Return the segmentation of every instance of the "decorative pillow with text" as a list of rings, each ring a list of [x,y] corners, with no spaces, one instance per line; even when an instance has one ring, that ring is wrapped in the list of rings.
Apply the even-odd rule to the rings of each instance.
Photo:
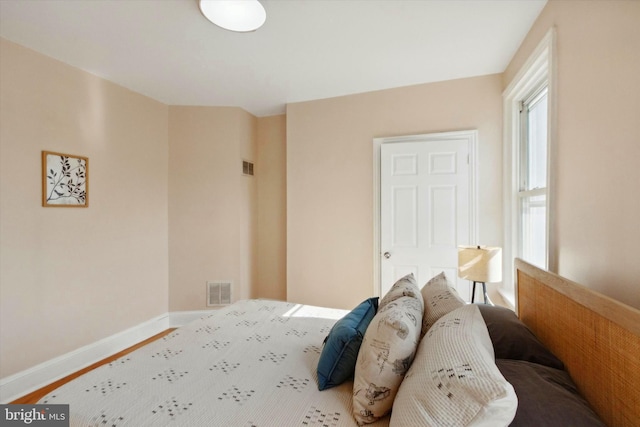
[[[391,410],[395,396],[402,381],[413,360],[420,336],[423,310],[422,297],[417,286],[405,280],[400,286],[391,289],[398,296],[392,299],[384,297],[384,307],[381,302],[378,312],[369,325],[366,332],[359,352],[355,370],[353,394],[353,415],[359,425],[371,423],[386,415]]]
[[[379,306],[380,310],[388,304],[397,299],[404,296],[409,296],[418,299],[422,302],[422,298],[417,298],[420,291],[418,287],[413,272],[399,279],[393,285],[380,301]]]

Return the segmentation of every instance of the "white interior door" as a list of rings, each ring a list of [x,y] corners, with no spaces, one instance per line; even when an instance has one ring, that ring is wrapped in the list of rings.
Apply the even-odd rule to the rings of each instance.
[[[473,199],[472,195],[473,175],[470,170],[470,140],[468,136],[456,137],[459,133],[448,134],[423,135],[406,140],[382,141],[380,148],[380,295],[384,295],[397,279],[409,273],[414,274],[420,286],[436,274],[444,271],[452,284],[466,301],[470,299],[470,289],[467,281],[457,279],[457,245],[470,244],[472,240]]]

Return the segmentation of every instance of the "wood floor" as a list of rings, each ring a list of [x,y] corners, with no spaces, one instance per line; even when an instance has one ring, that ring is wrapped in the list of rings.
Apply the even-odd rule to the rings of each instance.
[[[67,376],[44,387],[26,395],[9,403],[16,404],[36,404],[40,399],[48,394],[52,391],[66,383],[100,366],[111,362],[141,347],[166,335],[176,329],[174,328],[170,328],[120,352],[115,354],[74,373]]]

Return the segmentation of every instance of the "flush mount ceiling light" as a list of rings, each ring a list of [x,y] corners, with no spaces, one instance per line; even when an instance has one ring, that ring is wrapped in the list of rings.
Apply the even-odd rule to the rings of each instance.
[[[263,6],[256,0],[199,0],[199,7],[204,16],[210,21],[220,27],[229,30],[239,32],[247,32],[254,31],[263,25],[266,19],[266,12]]]

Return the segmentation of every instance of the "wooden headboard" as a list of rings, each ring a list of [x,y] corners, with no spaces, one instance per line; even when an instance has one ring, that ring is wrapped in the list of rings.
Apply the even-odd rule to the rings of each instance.
[[[610,426],[638,426],[640,422],[640,311],[585,287],[517,259],[515,263],[517,281],[516,292],[516,311],[519,317],[550,350],[565,363],[566,368],[582,394],[606,424]]]

